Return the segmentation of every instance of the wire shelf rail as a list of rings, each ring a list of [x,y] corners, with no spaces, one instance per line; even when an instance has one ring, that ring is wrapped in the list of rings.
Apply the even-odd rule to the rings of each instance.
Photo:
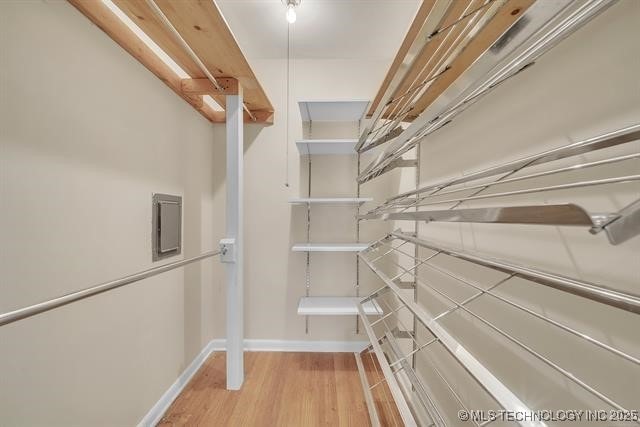
[[[611,0],[589,0],[581,2],[562,1],[558,2],[526,2],[518,7],[510,1],[461,2],[437,1],[401,62],[408,66],[398,68],[386,88],[362,133],[356,148],[361,153],[377,147],[385,147],[359,175],[358,182],[363,183],[382,175],[393,169],[390,165],[416,146],[424,138],[451,122],[453,118],[505,81],[526,69],[542,55],[612,4]],[[395,93],[408,85],[408,92]],[[459,10],[460,4],[466,4],[466,8]],[[479,43],[491,41],[486,47]],[[422,36],[431,30],[432,36]],[[509,12],[515,19],[509,19]]]
[[[457,222],[580,226],[587,227],[593,235],[605,230],[611,244],[620,244],[640,233],[640,197],[617,212],[589,212],[575,203],[512,205],[466,208],[461,207],[462,203],[482,201],[495,202],[509,197],[594,187],[601,187],[619,184],[637,183],[640,179],[640,174],[622,174],[596,179],[582,179],[542,186],[534,184],[536,179],[546,177],[566,178],[568,174],[590,170],[601,170],[608,166],[640,161],[640,153],[620,155],[607,155],[608,149],[640,140],[640,125],[631,126],[541,153],[468,174],[462,177],[446,180],[397,195],[358,218],[363,219],[404,220],[432,222]],[[606,156],[602,159],[583,161],[568,166],[546,165],[561,160],[576,160],[577,156],[600,151]],[[543,165],[551,166],[550,169],[529,173],[528,168]],[[497,187],[516,184],[523,188],[501,191]],[[486,191],[493,191],[488,194],[480,194]]]
[[[482,256],[449,249],[396,230],[378,241],[358,256],[385,284],[362,302],[376,301],[383,309],[385,315],[376,317],[360,312],[361,319],[372,344],[363,354],[372,351],[382,367],[383,373],[405,422],[439,426],[458,423],[452,408],[467,411],[474,408],[467,389],[461,389],[459,375],[467,376],[483,394],[481,401],[488,410],[536,413],[537,408],[528,406],[520,390],[508,383],[504,376],[487,367],[485,355],[479,354],[460,337],[448,321],[454,317],[469,322],[497,336],[526,356],[534,359],[545,369],[558,375],[607,408],[620,411],[633,410],[622,402],[620,394],[600,389],[588,372],[568,365],[566,360],[549,353],[526,334],[514,333],[479,309],[477,302],[490,300],[499,306],[518,312],[572,337],[615,358],[617,364],[624,364],[631,368],[636,378],[640,370],[640,356],[589,334],[585,327],[577,327],[564,319],[526,305],[502,292],[502,288],[515,280],[525,280],[529,286],[543,285],[640,315],[640,295],[626,293],[604,286],[516,265]],[[439,261],[449,256],[496,272],[494,282],[481,284]],[[423,299],[417,298],[398,284],[408,279],[431,299],[440,299],[443,307],[437,310]],[[445,285],[416,272],[417,267],[453,281]],[[544,426],[544,421],[534,418],[516,421],[522,426]],[[458,367],[456,373],[442,363],[444,359]],[[454,284],[467,290],[463,298],[454,288]],[[415,244],[424,254],[416,258],[412,249]],[[489,424],[495,420],[480,423],[471,419],[477,427]],[[436,392],[436,385],[447,394]],[[418,326],[410,327],[414,319]]]

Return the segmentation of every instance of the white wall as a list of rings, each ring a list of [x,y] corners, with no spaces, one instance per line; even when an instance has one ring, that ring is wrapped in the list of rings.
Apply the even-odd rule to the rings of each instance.
[[[213,249],[224,231],[224,140],[215,136],[213,126],[96,27],[66,2],[0,2],[0,237],[0,312],[5,312],[158,265],[151,261],[151,197],[154,192],[183,195],[183,255],[161,262],[169,262]],[[217,260],[208,260],[0,328],[0,425],[134,426],[181,373],[214,334],[223,297],[220,293],[223,269]]]
[[[638,44],[640,15],[640,2],[621,1],[538,60],[534,66],[501,85],[442,129],[421,142],[421,182],[426,185],[638,123],[640,119],[640,49]],[[583,227],[567,227],[433,223],[420,225],[420,237],[434,242],[503,259],[638,294],[640,236],[615,247],[609,244],[604,233],[593,236]],[[485,295],[468,305],[470,309],[628,409],[639,407],[640,368],[636,365]],[[445,328],[532,409],[612,408],[473,317],[458,311],[441,322]],[[513,280],[495,289],[499,294],[636,357],[640,356],[638,334],[640,319],[637,315],[523,280]],[[461,207],[576,202],[592,212],[615,212],[640,197],[640,185],[633,183],[467,203]],[[479,397],[483,392],[441,347],[434,346],[419,363],[419,369],[443,406],[449,423],[457,423],[457,407],[443,383],[423,361],[434,360],[471,409],[498,409],[494,402]],[[640,166],[635,160],[601,169],[539,179],[533,184],[542,186],[587,179],[638,173]],[[505,277],[440,255],[435,263],[485,288]],[[420,268],[420,278],[461,301],[476,291],[426,267]],[[435,316],[453,305],[425,287],[419,289],[420,302]],[[602,153],[580,156],[581,161],[640,151],[640,141]],[[397,191],[410,191],[413,174],[407,170]],[[573,159],[544,167],[548,168],[577,163]],[[501,186],[500,192],[524,187],[516,185]],[[413,223],[400,224],[412,231]]]
[[[245,281],[246,339],[352,341],[366,338],[355,334],[355,317],[311,317],[309,334],[305,334],[305,319],[296,313],[299,298],[305,295],[305,254],[290,252],[293,243],[306,241],[306,208],[287,204],[289,198],[307,196],[307,160],[299,155],[294,141],[303,137],[303,126],[297,104],[297,100],[369,99],[375,92],[387,69],[389,61],[374,60],[295,60],[292,66],[290,137],[287,157],[285,112],[286,108],[285,59],[250,59],[253,68],[276,110],[275,125],[265,128],[248,124],[245,129],[245,187],[246,267]],[[311,295],[321,296],[355,295],[355,254],[311,254]],[[357,164],[355,156],[314,156],[312,160],[312,196],[354,196],[356,191],[355,181]],[[333,208],[313,207],[311,224],[311,239],[316,242],[349,241],[355,237],[355,209],[345,207]],[[357,125],[344,124],[316,124],[312,136],[349,138],[357,136]],[[362,240],[377,238],[384,233],[386,225],[363,226]],[[378,285],[364,268],[361,280],[361,295]],[[379,184],[363,187],[362,194],[380,199]],[[216,129],[217,138],[223,136],[224,129]],[[285,186],[288,165],[289,187]]]

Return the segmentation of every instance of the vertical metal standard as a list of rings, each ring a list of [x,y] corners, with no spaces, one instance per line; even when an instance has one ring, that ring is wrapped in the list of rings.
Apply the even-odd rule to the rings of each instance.
[[[421,158],[421,145],[419,142],[416,146],[416,156],[417,164],[415,170],[415,187],[416,189],[420,188],[420,184],[421,178],[420,174]],[[418,304],[418,271],[419,265],[417,262],[413,271],[414,279],[414,302]],[[413,350],[417,350],[415,338],[417,334],[417,320],[415,316],[413,318]],[[414,221],[414,233],[417,239],[419,233],[419,221]],[[414,243],[414,255],[415,259],[419,259],[419,246]],[[412,356],[412,368],[416,369],[416,352]],[[415,206],[415,211],[419,212],[419,207]]]
[[[306,281],[305,294],[308,298],[310,295],[311,284],[310,269],[310,251],[306,251],[306,266],[305,273]],[[312,167],[311,158],[311,154],[307,155],[308,172],[307,193],[307,197],[311,198]],[[311,203],[307,203],[307,218],[306,231],[307,243],[310,243],[311,212]],[[305,315],[305,334],[309,334],[309,316]],[[309,119],[309,127],[308,138],[312,140],[312,121]]]
[[[360,295],[360,283],[359,262],[359,258],[356,252],[356,279],[355,292],[357,297],[361,296]],[[359,243],[360,241],[360,205],[358,202],[357,206],[356,219],[356,242]],[[357,173],[356,177],[360,175],[361,161],[361,153],[357,150]],[[356,178],[357,189],[357,193],[356,197],[360,199],[361,191],[360,184]],[[359,316],[356,316],[356,334],[359,334],[360,331],[359,326]],[[358,122],[358,136],[361,132],[361,119]]]
[[[243,349],[243,196],[243,103],[242,88],[238,84],[238,94],[226,96],[226,132],[227,136],[226,161],[226,237],[234,241],[235,259],[226,266],[227,291],[226,316],[226,353],[227,375],[227,390],[239,390],[243,384],[244,378]]]

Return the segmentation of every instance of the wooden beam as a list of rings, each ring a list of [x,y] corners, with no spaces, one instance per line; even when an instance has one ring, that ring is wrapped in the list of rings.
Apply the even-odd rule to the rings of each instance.
[[[416,59],[394,95],[396,97],[416,88],[421,83],[426,80],[431,72],[431,76],[436,75],[433,71],[435,66],[447,55],[450,54],[450,49],[455,42],[459,43],[463,38],[457,39],[463,32],[471,29],[466,29],[467,24],[472,20],[481,16],[487,12],[487,8],[479,11],[472,15],[468,15],[478,7],[482,6],[483,0],[454,1],[439,25],[438,28],[448,28],[448,30],[438,32],[424,48]],[[393,106],[395,112],[402,111],[407,105],[412,97],[406,96]],[[459,19],[466,15],[467,17],[456,24]]]
[[[68,0],[72,5],[103,31],[112,39],[167,85],[172,90],[212,123],[226,123],[226,115],[224,111],[216,111],[203,102],[202,94],[211,95],[223,108],[225,105],[225,95],[237,93],[238,89],[238,81],[234,78],[222,77],[215,79],[225,89],[221,94],[219,91],[202,93],[183,90],[183,80],[167,65],[101,1],[91,0]],[[274,113],[271,108],[267,110],[251,110],[252,115],[256,118],[255,122],[245,111],[244,116],[245,123],[256,123],[266,125],[273,124]],[[160,47],[164,47],[173,52],[170,42],[158,32],[148,30],[159,38],[156,42]],[[116,0],[119,4],[140,7],[144,1],[122,0]],[[179,56],[174,51],[175,58],[170,55],[182,68],[184,58],[176,60]],[[192,80],[201,80],[204,76],[196,74],[199,71],[189,70],[201,78],[191,79]],[[140,12],[141,9],[131,8],[130,13],[134,10]],[[136,18],[142,22],[147,19]]]
[[[274,122],[274,111],[256,110],[251,110],[252,115],[255,117],[255,121],[249,117],[246,111],[244,112],[245,116],[244,119],[245,123],[252,123],[268,125],[272,125]]]
[[[219,116],[210,108],[202,102],[202,98],[184,94],[181,89],[181,79],[144,43],[106,6],[101,1],[91,0],[68,0],[70,3],[118,44],[161,80],[178,95],[191,105],[206,118],[211,121],[219,121]]]
[[[436,1],[437,0],[424,0],[417,12],[398,52],[390,68],[387,73],[383,82],[374,100],[371,104],[367,115],[370,117],[375,111],[377,107],[393,78],[403,64],[405,57],[411,46],[414,42],[419,32],[424,24]]]
[[[202,78],[206,77],[199,67],[182,47],[172,34],[157,17],[153,10],[148,5],[146,0],[112,0],[115,5],[125,14],[150,38],[180,67],[192,78]],[[210,94],[222,108],[225,104],[224,96],[219,94]]]
[[[244,92],[244,103],[251,111],[256,110],[274,111],[272,106],[243,54],[214,1],[210,0],[154,0],[158,6],[214,77],[233,77],[239,80]]]
[[[201,78],[197,79],[183,79],[181,82],[181,86],[183,93],[193,95],[234,95],[238,93],[238,80],[231,78],[216,78],[217,83],[222,87],[222,91],[217,90],[208,78]]]
[[[449,70],[436,80],[416,103],[410,116],[416,117],[420,114],[458,78],[478,58],[498,40],[522,15],[536,0],[508,0],[505,4],[496,14],[475,36],[457,58],[453,61]]]

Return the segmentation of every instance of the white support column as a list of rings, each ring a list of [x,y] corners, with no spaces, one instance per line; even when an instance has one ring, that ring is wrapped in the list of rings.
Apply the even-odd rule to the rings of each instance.
[[[241,388],[244,380],[243,345],[244,338],[243,321],[243,226],[243,103],[242,88],[238,84],[238,95],[226,95],[226,134],[227,138],[226,153],[226,239],[233,239],[232,246],[233,253],[232,260],[226,266],[227,291],[226,314],[226,353],[227,375],[227,390],[237,390]]]

